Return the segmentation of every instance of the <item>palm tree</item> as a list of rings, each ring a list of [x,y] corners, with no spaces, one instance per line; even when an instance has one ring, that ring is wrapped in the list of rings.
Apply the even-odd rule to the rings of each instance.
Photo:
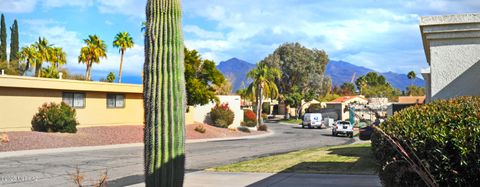
[[[35,76],[40,77],[41,77],[41,70],[43,62],[46,62],[51,60],[51,50],[52,46],[45,38],[41,38],[39,37],[38,41],[33,44],[33,45],[36,49],[37,53],[37,57],[35,65]]]
[[[247,73],[247,77],[253,81],[249,86],[247,90],[248,93],[255,95],[257,107],[256,106],[257,124],[259,127],[263,121],[261,117],[263,100],[264,97],[269,97],[273,99],[277,98],[279,96],[279,92],[277,87],[275,83],[275,79],[280,79],[281,75],[280,70],[275,68],[271,68],[265,65],[266,64],[259,63],[256,68],[252,69],[251,71]]]
[[[31,46],[22,47],[22,48],[18,54],[20,60],[24,62],[25,62],[26,66],[25,67],[25,72],[29,70],[31,66],[35,66],[38,60],[38,53],[36,49],[33,45],[29,45]],[[37,72],[37,68],[35,72],[36,74]]]
[[[121,55],[120,64],[118,83],[121,83],[122,79],[122,67],[125,50],[133,47],[134,43],[132,38],[128,32],[119,32],[115,37],[115,39],[113,43],[113,46],[119,48],[119,51]]]
[[[66,64],[66,54],[61,47],[52,47],[50,51],[51,55],[49,56],[51,57],[50,61],[53,68],[58,70],[59,67],[65,64]]]
[[[411,79],[411,87],[413,84],[413,80],[416,79],[416,73],[414,71],[410,71],[407,76],[410,81]]]
[[[105,42],[102,40],[96,35],[89,35],[89,38],[85,39],[86,46],[82,47],[78,58],[78,62],[86,64],[86,68],[85,79],[87,80],[91,80],[91,68],[94,62],[95,63],[100,63],[100,58],[107,58],[107,48]]]

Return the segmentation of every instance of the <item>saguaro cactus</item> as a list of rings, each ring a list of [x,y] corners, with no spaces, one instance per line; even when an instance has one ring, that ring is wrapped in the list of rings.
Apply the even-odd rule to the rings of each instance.
[[[147,187],[152,186],[182,186],[184,177],[185,157],[185,90],[184,69],[183,38],[181,22],[181,11],[180,0],[147,0],[146,15],[147,20],[145,40],[144,93],[145,128],[144,132],[145,152],[144,156],[145,162],[145,182]]]

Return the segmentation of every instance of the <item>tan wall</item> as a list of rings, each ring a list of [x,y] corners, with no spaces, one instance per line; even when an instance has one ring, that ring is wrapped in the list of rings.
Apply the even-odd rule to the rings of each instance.
[[[208,114],[215,105],[213,102],[208,104],[200,106],[190,106],[189,114],[188,112],[186,115],[186,119],[188,125],[188,122],[210,123],[210,118],[209,120]],[[243,118],[243,109],[241,109],[240,102],[240,96],[234,96],[219,95],[218,97],[220,101],[220,103],[227,103],[229,104],[229,108],[233,111],[235,115],[234,120],[232,124],[232,126],[238,127],[244,119]]]
[[[27,88],[10,88],[0,87],[0,131],[25,130],[29,130],[31,126],[31,120],[34,114],[38,111],[38,107],[47,102],[51,102],[60,103],[62,100],[62,91],[58,90],[33,89]],[[112,109],[106,107],[106,93],[100,92],[84,92],[86,95],[86,101],[85,108],[81,109],[76,109],[77,113],[77,118],[81,126],[78,127],[112,125],[143,125],[143,102],[141,94],[131,93],[126,95],[125,104],[125,108],[118,108]]]

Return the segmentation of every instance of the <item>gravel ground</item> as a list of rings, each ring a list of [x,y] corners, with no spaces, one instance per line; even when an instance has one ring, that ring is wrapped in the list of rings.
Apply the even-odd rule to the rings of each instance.
[[[78,128],[77,134],[59,133],[48,133],[27,131],[17,132],[7,132],[8,139],[8,143],[0,143],[0,152],[25,150],[70,147],[109,145],[116,144],[139,143],[143,142],[143,126],[117,126],[113,127],[98,127]],[[234,137],[261,134],[264,132],[259,132],[245,133],[237,131],[232,131],[228,129],[219,128],[208,125],[204,125],[207,131],[204,134],[194,131],[195,125],[187,125],[186,128],[187,139],[204,139],[211,138]]]

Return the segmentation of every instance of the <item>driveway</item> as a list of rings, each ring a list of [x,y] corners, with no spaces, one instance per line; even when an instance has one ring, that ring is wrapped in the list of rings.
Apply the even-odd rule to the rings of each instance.
[[[71,179],[77,165],[85,179],[84,184],[91,184],[95,182],[106,169],[108,172],[109,182],[109,186],[122,186],[135,184],[143,181],[143,147],[132,147],[128,148],[119,148],[113,149],[33,155],[20,157],[10,157],[0,159],[0,186],[74,186],[73,180]],[[186,164],[187,172],[197,171],[216,166],[233,163],[254,158],[298,150],[309,148],[343,144],[350,142],[353,139],[342,137],[332,137],[329,129],[303,129],[296,126],[270,123],[269,128],[275,132],[275,134],[264,138],[254,139],[246,139],[198,143],[187,144],[186,149],[187,163]]]

